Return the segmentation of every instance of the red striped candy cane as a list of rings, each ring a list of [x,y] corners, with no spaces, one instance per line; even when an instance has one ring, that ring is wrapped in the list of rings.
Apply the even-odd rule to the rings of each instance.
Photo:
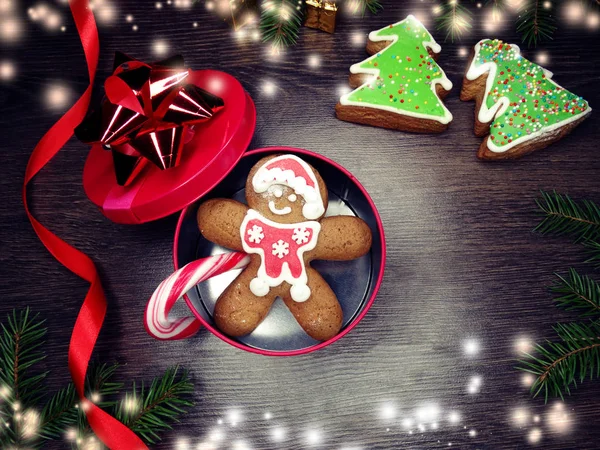
[[[250,261],[249,256],[243,253],[234,252],[226,254],[211,256],[191,262],[175,272],[163,281],[154,292],[147,304],[144,321],[147,332],[153,337],[160,340],[173,340],[186,338],[196,333],[202,324],[194,315],[175,319],[168,318],[169,313],[176,303],[187,292],[199,283],[230,270],[244,268]]]

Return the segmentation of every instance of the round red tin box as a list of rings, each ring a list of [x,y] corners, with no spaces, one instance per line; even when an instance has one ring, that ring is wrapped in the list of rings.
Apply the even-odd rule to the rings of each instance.
[[[186,207],[182,212],[176,229],[174,245],[174,264],[177,269],[194,260],[229,251],[208,241],[201,236],[196,220],[196,214],[199,204],[206,199],[217,197],[232,198],[245,203],[245,183],[251,167],[262,157],[272,154],[290,153],[299,156],[318,170],[329,189],[329,206],[327,214],[332,215],[346,214],[358,216],[368,224],[373,234],[373,246],[368,254],[354,261],[316,261],[312,263],[330,285],[340,301],[344,314],[343,327],[336,336],[324,342],[315,341],[303,331],[280,299],[275,302],[268,315],[255,331],[245,337],[233,339],[225,335],[215,327],[212,317],[215,302],[222,291],[238,274],[239,270],[227,272],[197,285],[186,294],[185,299],[191,311],[207,329],[224,341],[238,348],[255,353],[273,356],[287,356],[303,354],[322,348],[338,340],[356,326],[368,311],[375,299],[383,277],[386,253],[384,231],[378,211],[366,190],[350,172],[324,156],[307,150],[285,147],[274,147],[247,151],[228,175],[200,200]]]

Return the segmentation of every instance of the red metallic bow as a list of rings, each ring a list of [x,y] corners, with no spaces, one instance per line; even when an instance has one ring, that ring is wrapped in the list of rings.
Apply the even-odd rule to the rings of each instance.
[[[98,110],[94,111],[76,128],[75,133],[80,140],[90,144],[99,143],[112,150],[117,182],[121,185],[127,185],[143,167],[142,161],[149,160],[162,170],[178,166],[183,145],[193,137],[193,126],[208,120],[225,105],[222,99],[188,82],[190,71],[183,68],[184,62],[180,55],[152,64],[146,64],[117,51],[115,58],[114,73],[104,83],[106,96]]]

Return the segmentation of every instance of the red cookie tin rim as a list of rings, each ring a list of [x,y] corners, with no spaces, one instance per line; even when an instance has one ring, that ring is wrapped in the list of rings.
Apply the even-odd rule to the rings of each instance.
[[[320,154],[304,149],[282,146],[272,146],[251,150],[245,153],[241,158],[267,152],[291,152],[316,158],[331,165],[343,173],[352,181],[365,197],[373,213],[381,239],[381,259],[378,276],[372,293],[362,309],[355,318],[334,337],[315,345],[297,350],[281,351],[274,351],[256,348],[238,341],[226,335],[204,319],[198,312],[188,296],[183,295],[188,307],[201,324],[213,334],[225,342],[239,349],[253,353],[268,356],[295,356],[309,353],[323,348],[339,340],[353,329],[364,317],[371,307],[379,291],[383,279],[386,261],[386,244],[384,230],[380,215],[370,195],[358,179],[342,166],[334,161]],[[179,240],[181,227],[189,208],[194,204],[190,204],[182,210],[176,227],[173,248],[173,262],[175,270],[179,269],[177,258]]]

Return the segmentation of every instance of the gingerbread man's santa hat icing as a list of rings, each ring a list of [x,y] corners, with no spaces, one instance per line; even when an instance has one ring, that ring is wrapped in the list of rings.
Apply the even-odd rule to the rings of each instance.
[[[303,196],[305,203],[302,210],[303,216],[310,220],[315,220],[322,216],[325,212],[325,206],[321,197],[319,187],[316,176],[308,164],[296,156],[292,155],[283,155],[272,159],[267,162],[257,171],[252,180],[252,185],[255,192],[260,193],[266,192],[271,186],[278,185],[284,185],[290,187],[298,195]],[[270,210],[276,214],[287,214],[292,210],[288,207],[281,210],[277,210],[270,204]]]

